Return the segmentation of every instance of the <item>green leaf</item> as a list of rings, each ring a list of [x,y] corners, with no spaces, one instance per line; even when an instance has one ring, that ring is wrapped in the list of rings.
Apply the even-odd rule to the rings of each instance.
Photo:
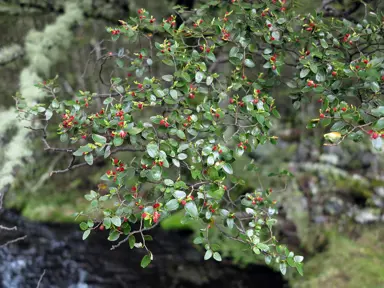
[[[204,256],[204,260],[208,260],[212,257],[213,253],[212,250],[208,249],[210,250],[207,250]]]
[[[311,64],[310,62],[310,68],[312,72],[316,74],[318,72],[318,68],[316,64],[312,62]]]
[[[84,232],[82,238],[83,240],[87,239],[90,234],[91,230],[89,229],[85,231]]]
[[[196,237],[193,241],[194,244],[199,245],[197,244],[202,244],[204,242],[204,238],[200,237]]]
[[[303,264],[301,263],[297,263],[296,266],[296,268],[298,272],[301,276],[304,276],[303,271]]]
[[[379,117],[384,116],[384,106],[380,106],[376,108],[371,110],[371,113],[375,116]]]
[[[279,266],[281,272],[284,276],[286,273],[286,269],[287,267],[285,263],[281,263]]]
[[[117,216],[115,216],[111,218],[111,221],[115,226],[120,227],[121,225],[121,218]]]
[[[188,202],[187,202],[185,206],[185,210],[186,210],[188,214],[194,218],[197,218],[198,216],[198,210],[195,203],[192,201]]]
[[[52,118],[53,114],[52,110],[48,109],[47,109],[45,113],[46,119],[46,120],[50,120]]]
[[[304,257],[302,256],[296,255],[298,256],[294,256],[294,261],[298,263],[301,263],[303,261]]]
[[[84,158],[86,162],[88,165],[92,165],[93,163],[93,158],[94,160],[93,155],[92,153],[88,153],[90,154],[86,154]]]
[[[205,76],[203,72],[199,71],[197,73],[196,71],[195,77],[196,83],[200,83],[204,78],[204,76]]]
[[[116,146],[121,146],[123,143],[124,141],[125,140],[118,136],[115,136],[113,140],[113,144]]]
[[[288,265],[291,267],[296,267],[296,263],[294,261],[292,257],[288,257],[286,260]]]
[[[158,166],[154,166],[151,170],[151,175],[153,180],[155,181],[159,181],[161,180],[162,172],[161,168]]]
[[[151,257],[149,255],[145,255],[142,259],[141,263],[141,267],[144,268],[148,266],[151,262]]]
[[[376,123],[374,123],[373,128],[377,129],[378,130],[383,130],[384,128],[384,117],[380,118],[377,122],[376,120]]]
[[[232,57],[236,57],[237,53],[239,52],[239,48],[236,46],[235,46],[231,48],[229,52],[229,56]]]
[[[143,128],[136,127],[132,127],[128,129],[127,132],[131,135],[136,135],[140,133],[145,129]]]
[[[169,201],[165,204],[165,208],[169,211],[172,211],[177,210],[179,206],[179,202],[175,199],[173,199]]]
[[[222,261],[222,258],[219,252],[214,252],[213,257],[215,260],[219,262]]]
[[[325,39],[320,39],[320,43],[323,48],[326,49],[328,48],[328,45]]]
[[[209,157],[208,155],[207,161],[207,165],[210,166],[214,165],[214,158],[211,154]]]
[[[179,138],[185,140],[186,138],[186,137],[185,133],[181,130],[177,130],[177,132],[176,133]]]
[[[108,98],[106,98],[103,102],[104,105],[107,105],[113,102],[114,98],[110,97]]]
[[[181,77],[185,79],[185,81],[190,82],[191,82],[191,78],[189,74],[187,72],[183,71],[182,73],[181,71]]]
[[[86,222],[81,222],[80,225],[81,230],[85,231],[86,230],[89,228]]]
[[[269,246],[263,243],[258,243],[257,246],[259,249],[266,252],[269,251]]]
[[[174,181],[170,179],[165,179],[164,182],[165,185],[168,186],[172,187],[174,185]]]
[[[223,170],[228,174],[233,174],[233,170],[232,166],[228,163],[225,163],[223,167]]]
[[[226,221],[228,228],[232,229],[234,226],[234,219],[233,218],[230,218],[226,219]]]
[[[264,120],[265,120],[264,116],[260,114],[256,114],[256,119],[260,124],[264,124]]]
[[[105,227],[105,228],[109,229],[111,226],[111,219],[110,217],[106,217],[105,219],[104,217],[103,223]]]
[[[213,77],[212,76],[208,76],[206,80],[206,85],[209,86],[211,85],[213,81]]]
[[[93,139],[95,143],[106,144],[107,140],[106,137],[100,135],[94,134],[92,134],[92,139]]]
[[[301,105],[300,101],[295,101],[293,104],[293,106],[295,110],[299,110]]]
[[[181,153],[177,155],[177,157],[179,160],[183,160],[187,159],[188,155],[184,153]]]
[[[157,143],[151,142],[153,143],[149,143],[146,148],[147,150],[148,155],[152,158],[154,158],[158,157],[159,152],[159,148]]]
[[[69,137],[68,138],[68,134],[66,133],[62,134],[60,136],[60,141],[63,142],[67,142]]]
[[[111,241],[115,241],[119,239],[120,235],[121,234],[117,231],[111,231],[111,233],[109,235],[108,240]]]
[[[255,67],[255,63],[250,59],[245,59],[244,63],[245,65],[246,66],[250,68],[251,68]]]
[[[87,153],[92,151],[93,150],[89,145],[86,145],[82,146],[72,154],[75,156],[81,156],[84,154],[82,153]]]
[[[376,82],[372,82],[369,84],[371,89],[374,93],[376,93],[380,91],[380,87],[378,83]]]
[[[343,121],[339,121],[335,123],[334,124],[331,128],[331,131],[340,131],[348,124]]]
[[[305,77],[309,74],[310,70],[306,68],[300,71],[300,78],[304,78]]]
[[[133,249],[136,242],[135,236],[134,235],[130,235],[128,239],[129,245],[131,250],[132,249]]]
[[[175,100],[177,100],[178,96],[178,94],[177,90],[172,89],[171,91],[170,89],[170,96]]]

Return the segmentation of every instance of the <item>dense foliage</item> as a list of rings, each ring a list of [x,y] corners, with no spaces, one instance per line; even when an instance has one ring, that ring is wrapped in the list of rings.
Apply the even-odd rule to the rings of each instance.
[[[104,61],[115,61],[118,68],[128,73],[126,78],[111,77],[108,83],[110,94],[104,95],[80,90],[72,100],[58,99],[55,79],[36,85],[51,97],[49,105],[40,104],[28,109],[22,99],[18,99],[18,108],[22,118],[34,117],[34,130],[42,130],[45,149],[72,154],[72,158],[67,168],[52,173],[60,173],[110,158],[111,168],[102,177],[98,192],[92,191],[84,197],[91,202],[91,209],[78,215],[88,219],[80,224],[85,239],[96,229],[109,230],[109,241],[116,241],[123,237],[113,248],[127,242],[133,248],[143,248],[148,252],[140,264],[145,268],[153,258],[146,241],[151,238],[144,232],[156,226],[161,220],[178,210],[186,211],[183,221],[200,220],[204,226],[194,243],[203,245],[206,251],[204,258],[221,261],[220,247],[209,240],[210,229],[218,229],[224,237],[246,244],[254,254],[264,256],[266,263],[276,263],[284,275],[288,266],[296,268],[302,274],[302,256],[296,255],[278,242],[273,233],[276,212],[272,188],[261,188],[241,195],[234,188],[243,184],[241,175],[234,175],[233,163],[268,142],[275,144],[279,139],[270,132],[274,121],[280,117],[273,95],[273,88],[284,85],[289,93],[287,100],[297,109],[309,101],[319,101],[319,116],[308,124],[308,128],[314,128],[318,125],[330,126],[330,132],[324,135],[327,145],[337,145],[347,138],[357,141],[369,136],[375,149],[382,149],[384,133],[384,107],[383,100],[384,72],[383,55],[377,47],[383,45],[384,18],[369,12],[361,23],[325,18],[321,15],[294,15],[294,2],[278,1],[208,1],[195,11],[185,11],[180,7],[176,8],[177,14],[162,20],[154,19],[148,11],[140,9],[137,16],[126,21],[120,21],[120,26],[107,28],[114,42],[123,36],[143,47],[136,52],[126,46],[102,56]],[[70,147],[52,148],[47,140],[47,128],[50,122],[56,123],[57,115],[62,118],[57,130],[61,141]],[[140,153],[129,163],[122,162],[116,154],[125,152]],[[163,65],[168,74],[155,75],[152,68],[156,65]],[[273,176],[290,177],[291,173],[283,170]],[[226,73],[215,73],[218,65],[225,65]],[[243,169],[257,173],[252,162]],[[102,108],[95,111],[96,101],[102,99]],[[289,71],[288,80],[282,70]]]

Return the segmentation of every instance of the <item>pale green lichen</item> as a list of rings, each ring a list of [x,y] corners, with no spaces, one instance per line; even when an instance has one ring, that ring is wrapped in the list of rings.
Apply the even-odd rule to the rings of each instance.
[[[42,80],[41,76],[48,77],[50,68],[61,59],[62,55],[71,44],[72,36],[71,28],[74,24],[81,21],[83,17],[83,13],[76,3],[69,2],[65,6],[65,13],[57,18],[53,24],[47,25],[43,31],[30,31],[26,37],[25,48],[26,57],[29,61],[29,66],[23,69],[20,76],[20,92],[27,104],[32,104],[46,95],[39,90],[34,85]],[[12,183],[14,179],[13,173],[16,166],[20,165],[25,158],[31,156],[32,150],[28,149],[28,131],[25,127],[27,123],[16,119],[17,112],[13,109],[6,111],[0,112],[0,118],[5,119],[0,130],[1,135],[11,127],[16,130],[16,134],[14,134],[10,141],[6,139],[7,142],[1,143],[4,137],[0,137],[0,143],[4,147],[0,165],[0,189]],[[0,53],[0,61],[8,56],[12,50],[17,50],[16,46],[4,52],[4,48]]]

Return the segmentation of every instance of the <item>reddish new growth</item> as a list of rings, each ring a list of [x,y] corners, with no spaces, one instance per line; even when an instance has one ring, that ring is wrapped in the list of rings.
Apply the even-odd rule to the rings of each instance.
[[[62,123],[62,126],[65,128],[70,128],[75,124],[76,126],[77,122],[75,121],[73,121],[75,117],[73,115],[63,114],[62,117],[64,119]]]

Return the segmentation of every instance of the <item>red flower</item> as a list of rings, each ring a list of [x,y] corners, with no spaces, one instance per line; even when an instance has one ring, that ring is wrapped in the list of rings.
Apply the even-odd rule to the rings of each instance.
[[[161,215],[159,212],[155,211],[153,215],[153,219],[154,223],[157,223]]]
[[[143,219],[147,217],[149,215],[145,212],[144,213],[143,212],[141,216]]]
[[[121,138],[125,138],[127,134],[127,132],[126,132],[122,130],[121,130],[119,134]]]

